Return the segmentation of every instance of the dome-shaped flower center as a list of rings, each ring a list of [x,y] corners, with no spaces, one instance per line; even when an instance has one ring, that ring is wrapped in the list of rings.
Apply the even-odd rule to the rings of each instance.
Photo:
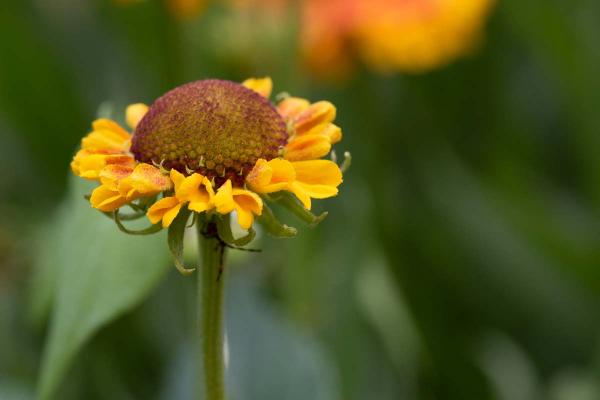
[[[259,157],[269,160],[278,156],[280,147],[285,145],[288,134],[283,120],[269,101],[253,91],[233,82],[218,80],[201,80],[184,85],[170,91],[155,101],[137,127],[133,136],[131,150],[137,160],[141,162],[161,164],[168,169],[173,168],[185,174],[192,170],[222,181],[229,179],[240,185]]]

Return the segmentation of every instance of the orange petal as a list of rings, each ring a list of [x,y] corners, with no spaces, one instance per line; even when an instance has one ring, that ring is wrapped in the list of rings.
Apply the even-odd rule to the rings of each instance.
[[[320,101],[313,104],[308,108],[306,109],[295,118],[294,123],[295,132],[299,135],[306,132],[319,124],[332,122],[335,118],[336,114],[336,109],[334,105],[327,101]]]
[[[100,180],[102,184],[106,186],[111,188],[116,191],[118,190],[118,185],[120,181],[130,176],[133,171],[132,167],[125,165],[116,164],[112,165],[109,165],[102,169],[99,175]]]
[[[305,134],[294,139],[285,147],[284,158],[290,161],[297,161],[318,159],[328,154],[331,149],[331,144],[329,140],[326,136],[319,134]]]
[[[294,97],[288,97],[280,102],[277,107],[279,114],[287,121],[295,118],[299,115],[304,111],[309,108],[310,104],[308,100],[300,98]]]
[[[127,107],[126,112],[126,122],[130,128],[135,129],[140,121],[144,117],[148,110],[148,106],[142,103],[135,103],[137,104],[132,104]]]
[[[264,78],[251,78],[244,81],[242,85],[256,92],[265,98],[269,98],[271,94],[273,85],[272,81],[270,77],[266,77]]]
[[[338,143],[342,138],[342,133],[341,128],[334,124],[330,123],[324,123],[315,126],[301,135],[319,134],[324,136],[328,138],[331,144]]]
[[[165,175],[157,168],[151,165],[145,163],[141,163],[136,166],[131,175],[119,182],[119,189],[124,196],[126,196],[129,201],[143,196],[151,196],[159,193],[163,191],[171,189],[173,185],[169,177]]]
[[[80,177],[88,179],[98,179],[100,175],[101,170],[108,165],[121,165],[133,168],[135,161],[131,156],[123,154],[107,154],[107,152],[99,153],[90,152],[89,150],[81,149],[75,156],[71,164],[71,168],[74,174]]]

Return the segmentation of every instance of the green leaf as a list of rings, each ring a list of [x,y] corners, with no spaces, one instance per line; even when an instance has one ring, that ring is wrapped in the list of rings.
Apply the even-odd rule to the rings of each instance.
[[[189,269],[184,266],[183,256],[184,240],[184,235],[188,219],[190,215],[190,211],[185,207],[182,208],[177,216],[170,225],[168,231],[168,242],[169,248],[173,256],[174,262],[177,269],[182,275],[189,275],[196,269],[194,268]]]
[[[258,218],[258,222],[263,226],[270,235],[280,238],[289,238],[293,237],[297,235],[297,229],[286,225],[281,223],[274,215],[271,209],[264,202],[262,215]]]
[[[168,256],[164,244],[164,234],[151,237],[134,237],[120,233],[113,223],[91,207],[81,196],[91,188],[81,180],[74,177],[71,183],[71,195],[42,237],[42,246],[36,266],[33,304],[39,318],[43,317],[45,311],[53,304],[48,337],[44,351],[39,379],[38,398],[43,400],[52,398],[74,358],[82,347],[100,328],[137,305],[146,297],[168,270]],[[43,294],[36,297],[36,289],[41,289]]]

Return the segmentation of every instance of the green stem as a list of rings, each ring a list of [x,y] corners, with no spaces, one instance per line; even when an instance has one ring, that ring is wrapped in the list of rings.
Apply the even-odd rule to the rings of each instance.
[[[202,261],[198,274],[198,290],[201,291],[198,296],[202,339],[202,350],[204,365],[204,374],[205,400],[225,400],[224,371],[224,345],[223,322],[224,283],[223,264],[224,248],[218,238],[216,224],[209,220],[206,225],[199,222],[197,224]]]

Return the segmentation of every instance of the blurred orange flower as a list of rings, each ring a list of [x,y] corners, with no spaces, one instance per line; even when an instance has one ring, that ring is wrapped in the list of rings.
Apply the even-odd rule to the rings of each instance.
[[[166,7],[173,16],[179,19],[188,19],[199,15],[205,8],[207,0],[164,0]],[[147,0],[113,0],[116,4],[124,6],[140,3]]]
[[[358,57],[378,71],[422,72],[445,65],[471,50],[478,40],[494,0],[302,0],[302,31],[303,53],[309,66],[317,72],[328,74],[344,72],[352,68],[354,55]]]

